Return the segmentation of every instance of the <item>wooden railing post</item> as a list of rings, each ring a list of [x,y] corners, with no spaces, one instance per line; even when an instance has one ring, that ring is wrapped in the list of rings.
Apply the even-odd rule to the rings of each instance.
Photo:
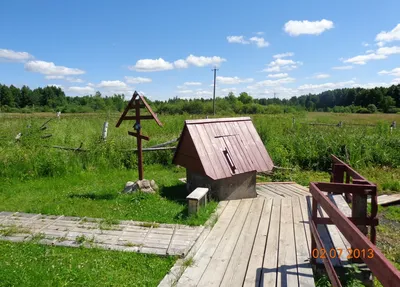
[[[314,219],[317,219],[317,202],[315,198],[313,196],[312,203],[312,215],[310,220],[314,223],[317,228],[316,220]],[[312,256],[314,250],[317,248],[316,241],[314,237],[315,236],[311,236],[311,262],[312,264],[316,264],[316,258],[313,257],[315,256]],[[313,225],[311,224],[310,223],[311,233],[312,234],[313,234],[311,226]]]

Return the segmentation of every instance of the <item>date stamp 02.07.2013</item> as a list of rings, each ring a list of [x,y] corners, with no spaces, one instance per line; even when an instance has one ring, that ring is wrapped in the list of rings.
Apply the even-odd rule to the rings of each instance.
[[[316,248],[312,250],[312,258],[316,259],[318,258],[322,259],[327,258],[341,258],[343,253],[344,249],[341,248],[321,249]],[[345,249],[345,250],[347,254],[347,259],[358,258],[374,258],[374,250],[371,248],[367,249],[349,248]]]

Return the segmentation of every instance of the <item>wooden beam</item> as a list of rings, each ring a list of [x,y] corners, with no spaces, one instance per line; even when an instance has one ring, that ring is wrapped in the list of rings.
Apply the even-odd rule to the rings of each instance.
[[[356,184],[334,183],[316,182],[314,183],[319,189],[320,190],[326,192],[334,193],[335,194],[350,193],[362,195],[369,195],[376,194],[377,189],[375,185],[364,185]]]
[[[349,220],[353,223],[357,225],[362,225],[375,226],[379,225],[379,219],[377,218],[358,218],[350,217]],[[334,224],[331,218],[326,217],[322,217],[314,220],[316,224],[320,224],[329,225]]]
[[[138,118],[135,116],[126,116],[121,120],[135,120]],[[141,114],[140,119],[154,119],[152,115],[142,115]]]
[[[138,168],[139,180],[143,180],[143,160],[142,143],[141,128],[139,128],[137,131],[137,138],[138,158]],[[140,101],[139,99],[135,101],[135,103],[136,121],[139,126],[140,127]]]
[[[163,126],[163,125],[159,120],[152,110],[151,108],[147,103],[143,96],[139,94],[139,96],[142,102],[145,106],[148,111],[153,117],[153,118],[157,123],[159,126]]]
[[[137,96],[138,95],[136,91],[135,91],[131,99],[121,116],[118,121],[116,125],[116,127],[119,127],[120,125],[124,119],[129,110],[133,107],[133,104]]]
[[[139,138],[140,137],[142,139],[149,141],[150,138],[146,136],[133,132],[128,131],[128,134],[135,137]]]

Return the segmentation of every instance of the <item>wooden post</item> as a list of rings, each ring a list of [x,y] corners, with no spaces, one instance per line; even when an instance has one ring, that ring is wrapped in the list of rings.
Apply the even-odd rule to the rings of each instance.
[[[104,121],[102,135],[102,139],[105,141],[107,137],[108,129],[108,122],[106,121],[105,123]]]
[[[316,241],[313,235],[312,228],[312,224],[310,224],[311,234],[311,262],[312,264],[316,264],[316,257],[315,259],[312,255],[314,250],[317,248]],[[313,196],[312,203],[312,217],[309,219],[314,223],[315,223],[315,219],[317,219],[317,202]],[[318,227],[316,223],[316,228],[318,228]]]
[[[140,100],[138,99],[134,101],[136,102],[135,103],[136,121],[135,126],[137,129],[137,139],[138,159],[138,168],[139,180],[143,180],[143,161],[142,142],[141,134],[140,115]]]

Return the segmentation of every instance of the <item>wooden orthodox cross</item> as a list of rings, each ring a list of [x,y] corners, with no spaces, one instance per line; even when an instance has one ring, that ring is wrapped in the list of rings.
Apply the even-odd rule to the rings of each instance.
[[[162,124],[154,113],[151,108],[145,100],[143,96],[135,91],[131,99],[118,121],[116,127],[118,128],[122,122],[122,121],[127,120],[135,120],[135,123],[133,127],[136,132],[132,132],[128,131],[128,134],[137,138],[138,168],[139,180],[143,180],[143,162],[142,143],[142,139],[147,140],[147,142],[150,138],[141,134],[141,120],[154,119],[159,126],[162,126]],[[146,108],[150,115],[140,115],[140,108]],[[127,113],[133,109],[135,110],[135,116],[127,116]]]

